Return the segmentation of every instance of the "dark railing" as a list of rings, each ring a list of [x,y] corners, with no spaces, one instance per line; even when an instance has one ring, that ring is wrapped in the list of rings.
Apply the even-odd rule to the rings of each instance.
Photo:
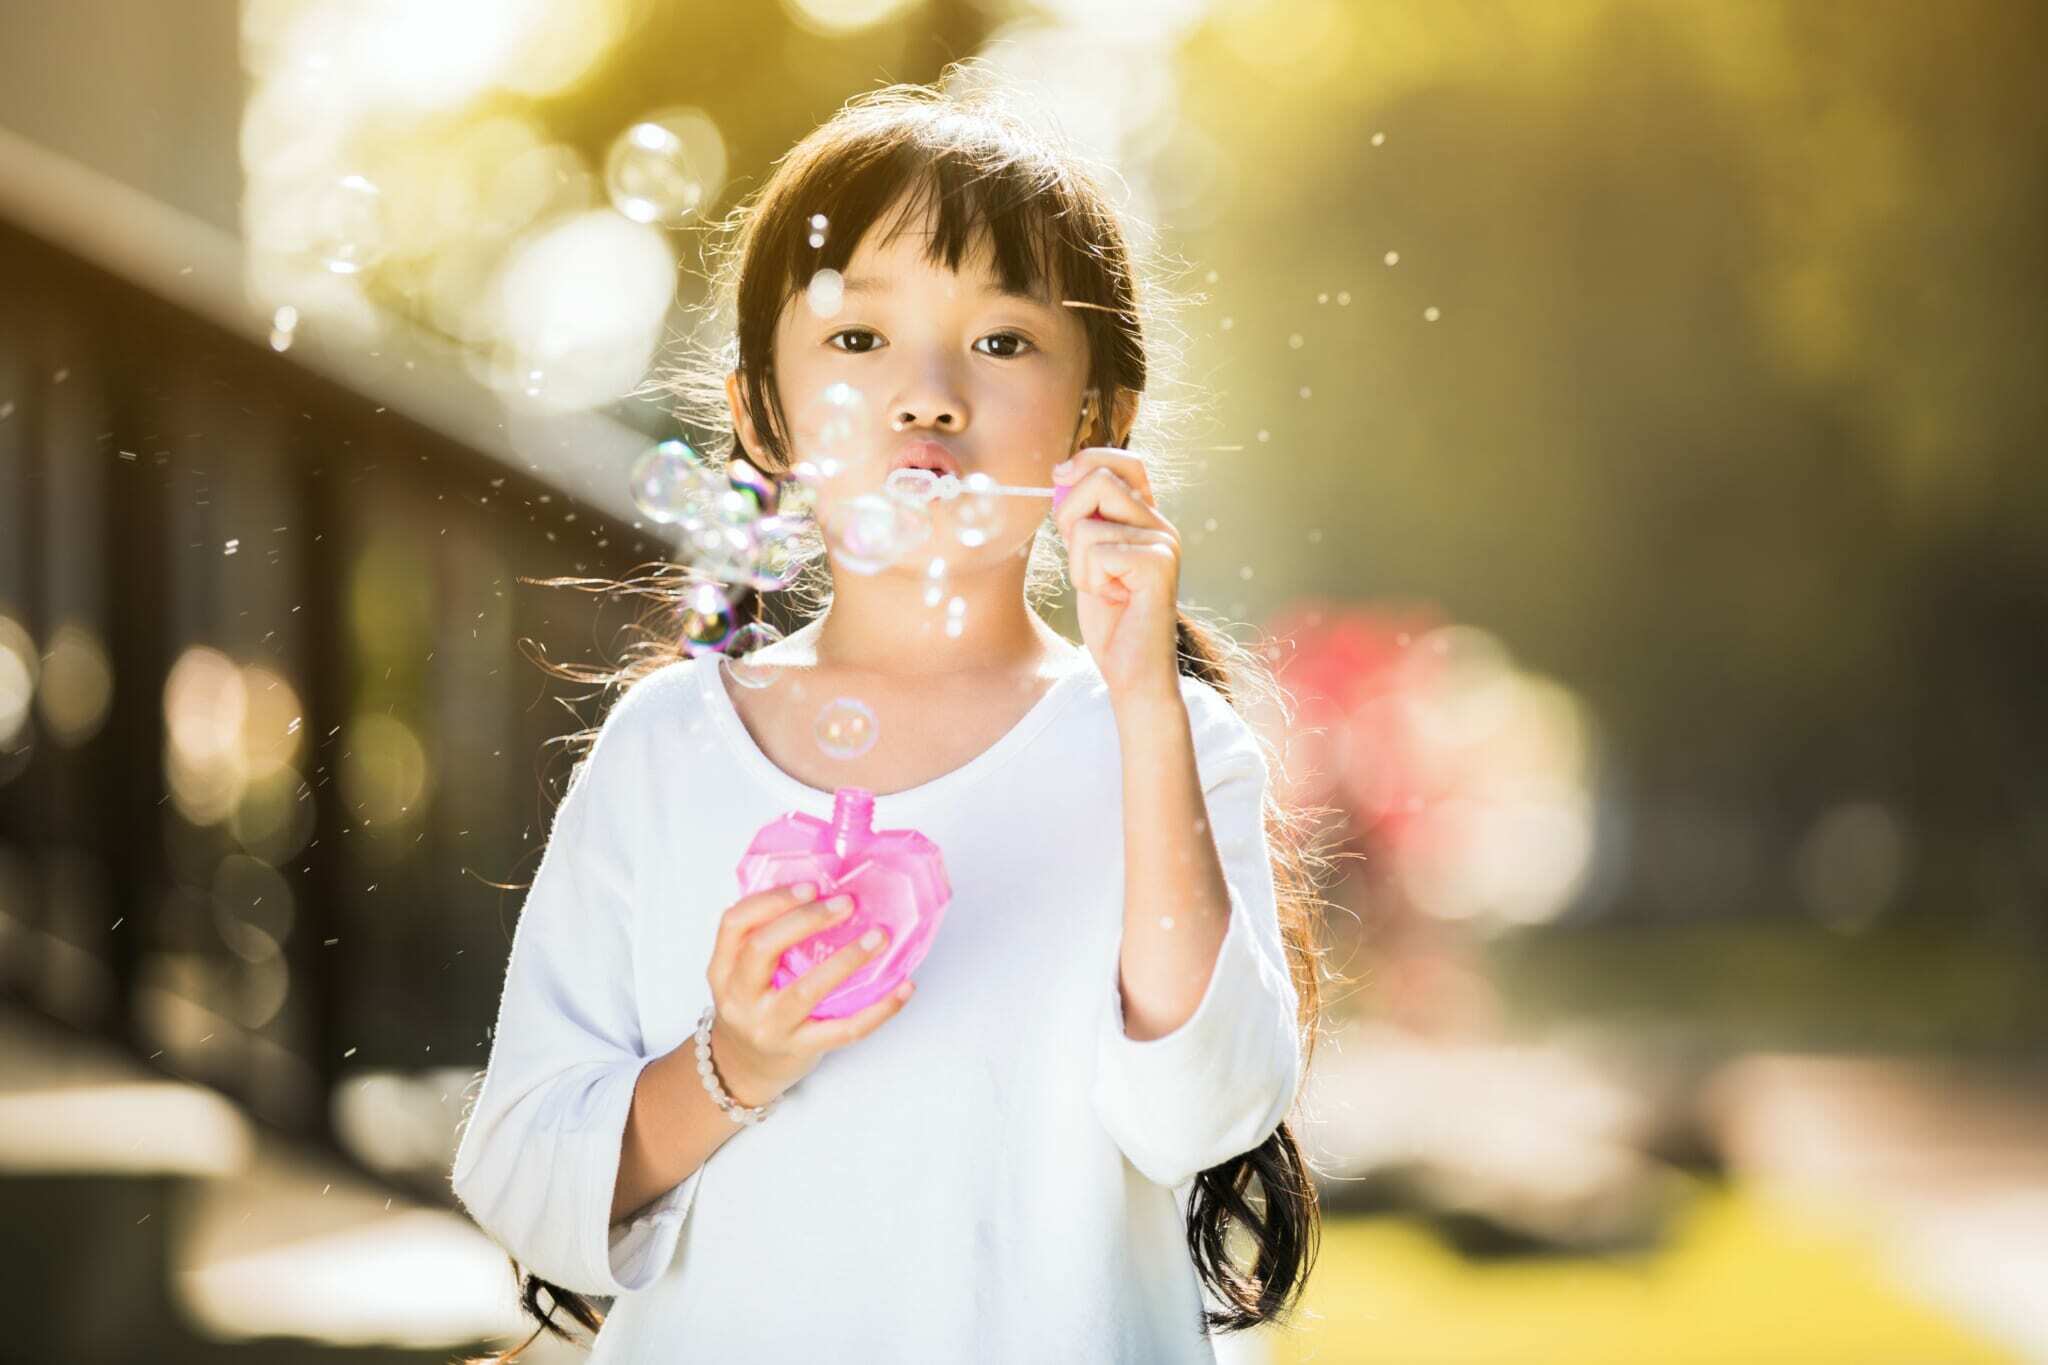
[[[545,741],[578,727],[573,687],[548,678],[519,649],[526,638],[556,659],[594,660],[612,648],[589,596],[520,582],[570,573],[614,576],[663,551],[620,523],[569,502],[514,466],[456,445],[264,348],[223,332],[18,230],[0,225],[0,611],[0,648],[41,656],[37,701],[0,750],[0,989],[13,1002],[114,1041],[166,1072],[216,1087],[280,1130],[341,1149],[328,1100],[351,1074],[482,1068],[520,894],[490,884],[529,881],[569,757]],[[421,1166],[421,1192],[445,1190],[439,1171]],[[0,671],[0,731],[7,730],[8,676]]]

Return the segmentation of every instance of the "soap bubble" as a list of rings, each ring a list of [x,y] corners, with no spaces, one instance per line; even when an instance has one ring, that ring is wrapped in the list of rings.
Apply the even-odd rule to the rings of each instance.
[[[872,749],[878,737],[878,723],[874,712],[867,704],[853,697],[840,697],[828,702],[818,713],[814,723],[814,731],[821,751],[836,759],[849,760],[859,757]]]
[[[782,639],[782,633],[770,623],[756,621],[740,627],[725,645],[723,666],[726,672],[737,684],[753,689],[763,688],[773,683],[776,670],[752,659],[753,655]]]
[[[961,491],[951,504],[951,513],[959,542],[969,548],[979,547],[987,542],[993,529],[1000,523],[1003,513],[1000,496],[988,491],[996,485],[995,480],[983,471],[973,471],[961,480]]]
[[[717,127],[702,113],[691,110],[633,124],[615,139],[607,155],[605,174],[608,196],[619,213],[636,222],[672,227],[683,226],[715,196],[724,179],[726,155]]]
[[[776,512],[780,486],[743,457],[733,456],[727,463],[726,478],[733,491],[741,496],[745,501],[744,521]]]
[[[815,491],[813,487],[795,478],[778,481],[778,494],[775,512],[777,516],[794,520],[805,520],[815,515]]]
[[[930,536],[931,518],[926,512],[880,494],[868,493],[831,505],[822,524],[827,541],[838,551],[837,561],[852,572],[873,574],[894,563],[923,544]]]
[[[703,576],[731,584],[751,584],[755,570],[756,553],[754,541],[747,528],[714,518],[685,524],[679,542],[678,555]]]
[[[1423,315],[1426,321],[1433,322],[1437,321],[1441,315],[1440,310],[1434,306],[1430,306],[1424,309]]]
[[[924,606],[935,608],[946,594],[946,562],[943,557],[933,557],[926,569],[927,583],[923,595]]]
[[[843,305],[844,293],[844,281],[841,272],[827,268],[814,273],[806,289],[806,303],[815,317],[828,318],[838,315]]]
[[[327,270],[338,275],[354,275],[376,264],[385,254],[388,237],[382,193],[375,184],[360,174],[349,174],[317,191],[309,206],[309,225],[315,253]]]
[[[734,616],[730,599],[717,583],[699,582],[687,589],[676,610],[676,620],[681,646],[692,657],[725,650],[734,633]]]
[[[781,591],[791,586],[799,575],[803,562],[799,539],[806,525],[797,518],[776,515],[759,518],[746,527],[752,540],[753,562],[748,584],[759,591]]]
[[[634,504],[649,518],[660,523],[693,523],[702,521],[712,515],[716,500],[725,489],[724,481],[704,466],[697,452],[683,440],[671,439],[659,442],[637,458],[627,475]]]
[[[869,402],[859,390],[843,382],[831,383],[802,406],[793,423],[792,439],[798,463],[795,468],[798,478],[809,481],[833,479],[850,466],[861,464],[872,454],[873,424]]]

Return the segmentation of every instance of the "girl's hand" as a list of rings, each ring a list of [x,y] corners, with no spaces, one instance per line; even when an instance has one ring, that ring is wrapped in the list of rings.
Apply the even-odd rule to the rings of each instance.
[[[1086,447],[1053,472],[1055,481],[1074,485],[1053,516],[1067,546],[1082,636],[1117,705],[1133,699],[1179,699],[1176,617],[1180,551],[1179,533],[1158,511],[1142,458],[1117,447]]]
[[[752,1108],[778,1097],[815,1068],[824,1053],[866,1036],[899,1011],[910,994],[910,982],[858,1013],[837,1020],[809,1020],[808,1015],[829,992],[888,945],[888,932],[878,925],[872,932],[882,936],[872,949],[855,940],[779,991],[771,986],[776,963],[788,948],[842,920],[852,909],[851,899],[842,895],[813,906],[809,887],[782,887],[745,896],[722,914],[707,975],[716,1009],[710,1050],[717,1075],[736,1103]]]

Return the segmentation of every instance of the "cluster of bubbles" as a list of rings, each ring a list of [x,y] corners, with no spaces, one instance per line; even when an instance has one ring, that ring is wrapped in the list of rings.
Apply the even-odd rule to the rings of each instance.
[[[758,689],[771,685],[776,672],[753,657],[782,637],[774,625],[758,621],[739,626],[732,592],[743,587],[763,592],[787,589],[801,567],[795,540],[803,528],[803,491],[770,478],[741,456],[732,457],[723,471],[714,468],[687,442],[672,438],[653,445],[634,462],[628,477],[634,505],[653,522],[676,529],[679,556],[695,570],[674,611],[680,645],[688,655],[718,654],[726,673],[740,686]],[[872,750],[880,731],[874,711],[858,698],[838,697],[826,702],[814,720],[814,734],[822,752],[846,761]],[[851,536],[852,543],[867,546],[876,569],[893,530],[878,521],[876,530]],[[901,510],[904,504],[877,498],[889,508]]]
[[[778,633],[765,622],[735,628],[734,590],[779,591],[791,585],[802,565],[796,541],[804,526],[795,497],[743,458],[735,455],[724,470],[712,468],[686,440],[668,439],[654,445],[637,457],[628,474],[630,494],[637,508],[652,522],[674,528],[680,558],[692,565],[696,576],[676,608],[676,622],[683,649],[692,656],[715,652],[733,660],[773,642]],[[743,685],[759,688],[769,680],[757,669],[733,669],[733,677]]]

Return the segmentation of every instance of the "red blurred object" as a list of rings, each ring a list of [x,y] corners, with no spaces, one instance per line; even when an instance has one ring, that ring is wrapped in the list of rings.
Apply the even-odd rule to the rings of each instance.
[[[1287,777],[1298,799],[1342,804],[1358,832],[1379,843],[1398,843],[1413,816],[1429,801],[1408,704],[1429,687],[1438,669],[1431,653],[1418,645],[1446,621],[1428,606],[1374,609],[1311,599],[1292,606],[1267,627],[1280,646],[1275,676],[1289,696],[1296,717],[1287,748]]]

